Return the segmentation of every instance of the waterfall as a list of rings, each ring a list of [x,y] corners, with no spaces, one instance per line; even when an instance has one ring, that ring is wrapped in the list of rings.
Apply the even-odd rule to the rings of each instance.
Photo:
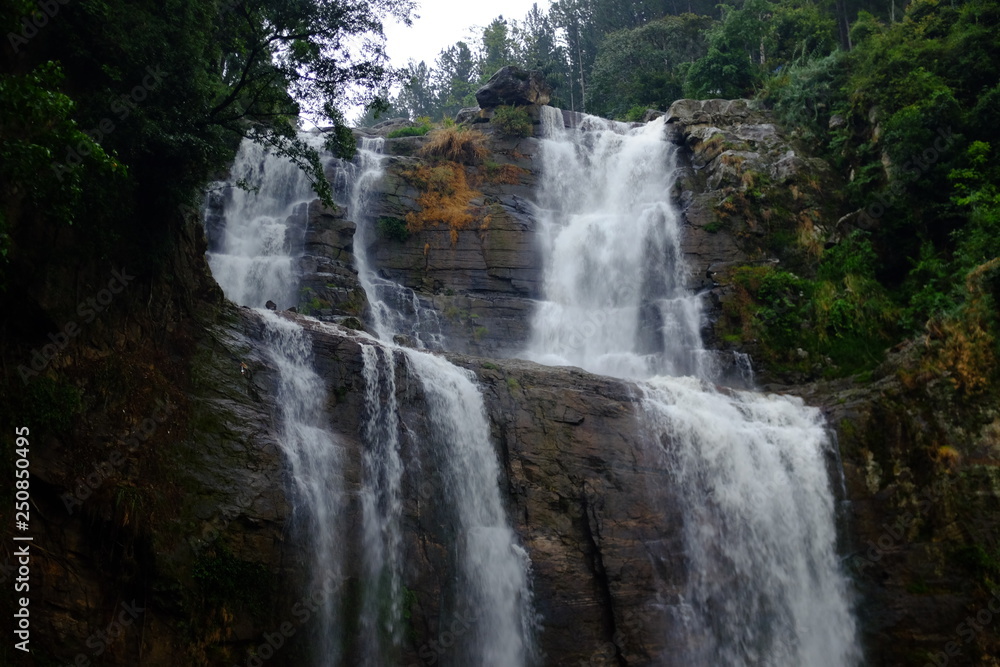
[[[314,633],[316,644],[313,649],[318,667],[335,667],[342,657],[338,634],[331,631],[340,625],[338,594],[343,582],[343,552],[340,539],[345,529],[342,519],[345,502],[342,475],[344,452],[327,426],[325,386],[313,368],[311,340],[301,326],[262,307],[269,298],[286,307],[294,304],[297,279],[293,269],[292,239],[296,224],[304,226],[305,204],[314,197],[306,178],[297,167],[245,139],[238,153],[226,189],[221,228],[210,230],[208,260],[214,276],[228,298],[240,305],[255,307],[263,326],[263,338],[266,351],[278,374],[277,404],[280,421],[280,447],[288,462],[292,484],[292,499],[298,525],[311,546],[311,591],[323,592],[317,611],[320,628]]]
[[[461,370],[444,359],[414,350],[405,350],[411,367],[418,376],[426,396],[432,440],[438,448],[432,461],[433,471],[456,515],[456,546],[460,568],[454,606],[456,616],[468,627],[464,633],[456,633],[456,647],[444,664],[459,666],[520,667],[534,662],[533,633],[534,629],[533,606],[528,582],[529,559],[508,524],[499,491],[500,473],[496,454],[493,450],[482,396],[473,381],[471,372]]]
[[[304,515],[299,519],[311,540],[312,556],[311,591],[324,591],[317,612],[320,627],[314,634],[317,643],[313,648],[319,667],[333,667],[339,664],[340,656],[339,636],[329,631],[339,625],[337,589],[341,586],[343,578],[341,538],[345,528],[342,519],[344,504],[343,484],[340,475],[343,465],[343,451],[327,427],[324,408],[326,392],[322,381],[313,369],[311,340],[302,327],[267,310],[259,309],[265,328],[264,340],[270,357],[278,372],[277,400],[282,419],[280,444],[288,462],[294,485],[293,505],[296,512]]]
[[[222,227],[209,235],[210,249],[207,258],[214,277],[228,298],[237,304],[262,308],[269,299],[282,309],[296,305],[297,279],[293,262],[293,234],[305,226],[306,204],[315,197],[308,179],[299,168],[286,159],[274,155],[257,144],[245,139],[241,145],[232,168],[229,182],[216,185],[225,189]]]
[[[421,350],[398,347],[393,340],[400,334],[411,336],[422,348],[424,336],[436,326],[436,319],[428,316],[413,291],[377,275],[367,252],[375,236],[375,222],[365,209],[369,189],[382,175],[381,139],[362,139],[357,165],[341,165],[338,171],[338,190],[345,190],[358,228],[355,250],[360,280],[371,304],[373,324],[385,355],[391,360],[397,352],[405,357],[408,369],[418,378],[425,397],[430,440],[422,444],[421,470],[434,476],[438,504],[453,508],[450,529],[459,570],[449,610],[453,621],[447,624],[442,613],[440,636],[452,635],[443,654],[435,654],[434,662],[459,666],[522,667],[537,660],[534,642],[535,622],[529,577],[530,561],[509,525],[500,493],[500,466],[491,439],[482,396],[469,372]],[[390,582],[398,580],[402,562],[393,562],[386,547],[398,537],[398,505],[400,477],[398,435],[386,433],[382,438],[368,437],[370,449],[375,439],[381,443],[376,457],[385,483],[366,500],[366,544],[371,533],[372,553],[387,554],[376,566]],[[374,390],[375,349],[364,348],[368,413],[382,415],[393,410],[388,406],[375,406],[379,393]],[[368,429],[395,430],[395,423],[387,416],[368,421]],[[440,344],[440,333],[431,333],[430,341]]]
[[[833,447],[818,411],[793,398],[718,389],[718,366],[701,346],[701,300],[683,287],[688,270],[681,252],[681,222],[670,200],[674,169],[674,149],[666,139],[663,118],[638,127],[585,116],[574,128],[565,127],[562,112],[547,107],[543,110],[542,171],[537,206],[545,257],[544,300],[538,304],[526,357],[551,365],[575,365],[594,372],[638,380],[642,396],[639,417],[646,430],[645,445],[659,450],[682,507],[687,582],[681,599],[668,603],[670,655],[660,656],[657,664],[774,667],[849,667],[859,663],[860,653],[847,580],[837,560],[834,502],[825,461]]]
[[[377,223],[368,212],[371,189],[379,184],[384,174],[382,152],[385,140],[378,137],[360,137],[357,157],[354,162],[339,162],[335,171],[334,188],[342,205],[347,206],[357,225],[355,240],[355,254],[360,282],[368,298],[371,310],[371,325],[379,339],[388,341],[397,335],[407,336],[420,348],[441,349],[442,338],[440,320],[436,310],[424,303],[413,290],[378,275],[369,259],[367,249],[376,241]]]
[[[362,605],[360,622],[363,664],[378,667],[389,664],[393,652],[398,649],[402,638],[401,524],[402,510],[401,484],[403,467],[400,451],[398,407],[396,398],[395,349],[367,343],[362,349],[364,367],[366,419],[364,423],[363,486],[361,493],[363,518],[363,544],[365,584],[362,590]]]
[[[678,483],[677,494],[684,508],[684,532],[690,580],[684,606],[691,611],[684,627],[687,640],[679,664],[838,667],[858,664],[856,627],[850,610],[847,582],[840,570],[836,553],[835,509],[825,460],[833,447],[818,410],[805,407],[799,399],[746,392],[722,393],[694,378],[657,377],[644,384],[643,406],[652,442],[667,434],[672,446],[664,448],[664,459]]]
[[[402,485],[405,468],[401,450],[401,431],[417,436],[400,419],[395,375],[400,362],[418,379],[426,402],[427,442],[421,443],[419,469],[432,471],[439,486],[437,502],[452,525],[447,527],[457,571],[443,576],[454,581],[447,610],[442,609],[440,646],[450,647],[434,659],[440,664],[523,667],[534,662],[534,615],[529,583],[530,562],[508,523],[500,491],[500,465],[491,440],[483,399],[469,372],[419,350],[399,348],[393,340],[402,333],[422,347],[441,343],[437,319],[411,290],[375,274],[366,250],[375,238],[374,220],[368,213],[369,192],[382,176],[381,140],[363,139],[355,162],[335,165],[334,192],[358,225],[355,247],[361,283],[368,295],[376,338],[359,335],[365,384],[359,500],[362,516],[358,632],[351,649],[361,664],[376,667],[398,663],[403,637]],[[269,298],[283,307],[293,304],[298,280],[294,270],[296,235],[304,234],[306,205],[313,197],[307,180],[292,165],[245,141],[233,166],[231,182],[244,184],[248,189],[228,188],[219,228],[210,230],[210,266],[228,298],[240,304],[259,307]],[[313,587],[339,588],[345,577],[344,552],[339,545],[346,502],[341,471],[344,458],[342,449],[324,424],[325,388],[313,369],[310,338],[298,323],[260,308],[267,352],[278,373],[282,447],[293,479],[294,506],[312,540]],[[345,659],[339,638],[348,619],[339,618],[340,600],[332,594],[324,598],[314,652],[318,665],[335,666]]]
[[[673,181],[673,147],[663,139],[662,119],[633,130],[629,125],[586,116],[583,128],[563,128],[561,112],[546,106],[544,113],[546,138],[542,147],[542,173],[536,211],[545,247],[545,297],[532,320],[532,334],[526,357],[549,365],[575,365],[600,374],[634,378],[660,374],[679,375],[699,372],[701,311],[699,299],[684,288],[686,269],[681,257],[679,217],[668,200]]]

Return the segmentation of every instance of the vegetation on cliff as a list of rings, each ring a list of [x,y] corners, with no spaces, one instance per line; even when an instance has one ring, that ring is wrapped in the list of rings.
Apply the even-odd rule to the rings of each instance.
[[[320,196],[331,199],[316,150],[295,136],[299,113],[331,126],[326,145],[340,152],[355,150],[341,110],[347,104],[369,101],[391,77],[381,42],[381,20],[388,15],[405,16],[411,4],[405,0],[350,2],[280,2],[273,0],[197,0],[137,3],[108,0],[38,3],[20,0],[4,4],[0,14],[3,37],[0,75],[0,253],[9,260],[18,243],[19,224],[75,224],[83,231],[76,241],[106,255],[123,249],[155,252],[161,213],[175,214],[179,205],[190,205],[211,175],[226,167],[243,136],[266,144],[298,163],[312,178]]]

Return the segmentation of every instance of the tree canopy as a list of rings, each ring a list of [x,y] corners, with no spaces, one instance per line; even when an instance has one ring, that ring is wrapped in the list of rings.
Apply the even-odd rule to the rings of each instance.
[[[0,202],[0,249],[8,249],[20,220],[51,219],[92,227],[110,242],[129,232],[140,206],[173,211],[178,204],[190,203],[207,180],[230,161],[242,137],[269,145],[299,164],[311,175],[320,196],[331,199],[316,150],[295,135],[300,113],[329,128],[327,145],[340,152],[351,152],[355,146],[342,111],[354,104],[370,102],[395,79],[384,52],[382,21],[390,16],[407,20],[413,0],[75,0],[71,3],[14,1],[0,8],[4,39],[0,67]]]

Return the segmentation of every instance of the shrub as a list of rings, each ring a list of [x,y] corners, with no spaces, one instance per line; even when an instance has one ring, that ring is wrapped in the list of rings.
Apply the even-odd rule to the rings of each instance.
[[[391,139],[404,137],[423,136],[429,132],[431,128],[428,126],[409,126],[393,130],[387,134],[387,138]]]
[[[500,106],[495,109],[493,116],[491,120],[491,125],[497,128],[502,135],[510,137],[521,138],[533,135],[533,126],[532,121],[527,111],[522,108],[513,106]]]
[[[648,108],[646,105],[637,105],[628,109],[625,113],[623,119],[626,122],[641,122]]]
[[[378,236],[382,238],[402,242],[406,240],[409,236],[409,232],[406,221],[399,218],[383,216],[378,219],[376,228]]]
[[[421,230],[427,225],[435,226],[442,223],[449,227],[452,243],[457,242],[459,230],[465,229],[475,219],[470,204],[481,193],[470,189],[464,167],[454,162],[444,162],[434,166],[422,165],[401,174],[422,192],[417,200],[421,210],[408,213],[406,219],[408,232],[416,232]]]
[[[494,162],[488,162],[484,165],[487,178],[491,181],[496,183],[513,185],[519,183],[524,175],[529,173],[527,170],[512,164],[501,164]]]
[[[420,136],[424,136],[434,128],[428,116],[418,117],[415,125],[405,127],[390,131],[386,137],[390,139],[405,137]]]
[[[418,152],[420,156],[437,158],[470,165],[480,164],[488,153],[485,143],[487,138],[483,133],[477,130],[455,126],[433,130],[429,134],[429,140]]]

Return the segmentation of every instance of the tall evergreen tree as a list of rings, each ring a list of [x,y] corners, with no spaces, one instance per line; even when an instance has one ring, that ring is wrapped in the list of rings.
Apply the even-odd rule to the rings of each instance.
[[[504,66],[518,64],[517,51],[517,45],[512,36],[510,26],[501,14],[496,18],[483,30],[478,68],[481,82],[486,80]]]
[[[477,88],[478,76],[477,64],[471,49],[466,42],[461,41],[441,51],[436,62],[432,75],[433,86],[436,94],[436,104],[435,115],[453,116],[463,107],[476,105],[474,94]]]

